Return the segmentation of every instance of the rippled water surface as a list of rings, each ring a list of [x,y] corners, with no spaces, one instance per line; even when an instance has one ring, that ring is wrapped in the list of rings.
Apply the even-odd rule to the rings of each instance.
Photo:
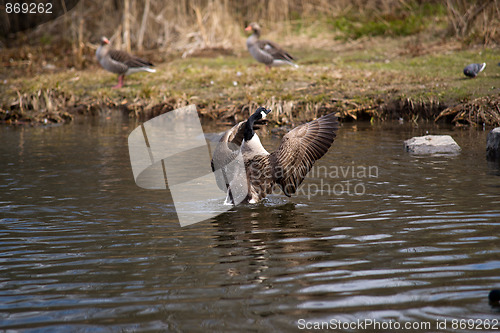
[[[488,305],[487,296],[490,289],[500,287],[500,172],[498,166],[485,161],[485,131],[452,131],[446,128],[399,125],[344,124],[332,149],[317,165],[299,194],[291,198],[276,194],[261,204],[239,206],[208,221],[182,228],[178,224],[168,191],[140,189],[134,184],[127,147],[127,136],[138,124],[119,119],[88,120],[66,126],[43,128],[0,128],[0,329],[66,332],[176,331],[181,332],[238,331],[288,332],[297,330],[303,322],[373,320],[399,322],[432,323],[432,332],[437,322],[447,320],[448,332],[454,319],[500,319],[500,313]],[[451,134],[463,150],[456,156],[412,156],[403,150],[402,140],[427,133]],[[262,138],[265,145],[275,148],[280,138],[270,135]],[[206,125],[205,130],[215,132],[225,128]]]

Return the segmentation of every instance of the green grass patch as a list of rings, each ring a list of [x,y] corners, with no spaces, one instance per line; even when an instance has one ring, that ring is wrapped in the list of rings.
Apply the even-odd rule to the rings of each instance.
[[[326,21],[329,28],[340,33],[337,38],[342,39],[356,39],[368,36],[388,36],[397,37],[414,35],[421,32],[437,20],[445,21],[446,10],[443,4],[432,4],[428,3],[420,4],[414,3],[398,10],[395,10],[387,14],[379,13],[361,13],[350,11],[342,16],[326,18]]]

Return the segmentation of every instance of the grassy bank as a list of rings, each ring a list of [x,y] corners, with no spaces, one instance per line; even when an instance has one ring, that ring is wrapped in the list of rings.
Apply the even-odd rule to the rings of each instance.
[[[157,74],[139,73],[126,78],[126,86],[119,90],[111,89],[117,78],[92,62],[85,70],[70,69],[49,63],[33,67],[27,63],[11,61],[11,71],[2,74],[0,88],[0,120],[6,123],[39,122],[43,123],[68,121],[77,114],[93,114],[104,108],[116,108],[133,116],[146,119],[180,106],[195,102],[204,117],[234,121],[242,119],[259,105],[265,105],[274,109],[273,120],[279,124],[293,123],[313,118],[320,114],[335,111],[345,120],[368,119],[403,119],[410,121],[439,119],[457,124],[500,125],[500,111],[500,50],[484,48],[463,49],[458,44],[436,40],[423,42],[417,37],[404,37],[394,38],[375,37],[344,41],[330,41],[326,44],[303,42],[298,38],[292,43],[283,42],[298,59],[299,68],[283,67],[267,71],[245,52],[230,54],[216,50],[185,58],[173,54],[157,59]],[[475,79],[468,79],[462,74],[463,67],[472,62],[487,62],[487,68]]]

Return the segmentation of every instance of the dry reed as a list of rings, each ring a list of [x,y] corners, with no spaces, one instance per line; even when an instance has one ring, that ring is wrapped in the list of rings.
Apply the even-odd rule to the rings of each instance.
[[[499,0],[446,0],[449,21],[450,31],[457,37],[464,40],[469,37],[478,37],[482,39],[482,43],[486,45],[499,43],[500,34],[498,20],[500,16]]]
[[[166,3],[161,0],[118,0],[114,1],[80,0],[79,4],[65,16],[38,28],[38,35],[50,34],[53,38],[66,39],[71,38],[76,46],[74,50],[75,57],[81,57],[81,40],[95,44],[103,34],[112,38],[115,47],[123,49],[155,49],[179,51],[188,55],[205,48],[240,49],[244,47],[243,30],[246,24],[252,21],[259,21],[267,32],[289,33],[291,26],[303,23],[302,26],[318,24],[318,17],[332,19],[343,17],[371,17],[383,22],[386,17],[406,17],[417,6],[431,3],[446,6],[450,28],[456,36],[465,39],[468,35],[487,43],[498,43],[500,29],[498,0],[433,0],[429,1],[417,0],[412,1],[402,0],[275,0],[244,0],[240,1],[218,0],[181,0]],[[63,32],[68,31],[74,32],[68,35]]]

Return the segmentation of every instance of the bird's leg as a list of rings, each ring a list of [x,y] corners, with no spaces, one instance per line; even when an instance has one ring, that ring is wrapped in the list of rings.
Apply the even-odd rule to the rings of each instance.
[[[266,72],[269,72],[270,68],[270,67],[266,65]]]
[[[122,87],[123,85],[124,75],[122,74],[123,75],[119,75],[118,80],[118,84],[112,87],[113,89],[117,89]]]

